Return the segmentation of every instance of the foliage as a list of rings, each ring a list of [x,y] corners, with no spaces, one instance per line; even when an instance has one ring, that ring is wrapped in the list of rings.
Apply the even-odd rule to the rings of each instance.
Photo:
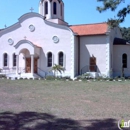
[[[85,74],[80,75],[76,78],[79,80],[91,79],[91,77],[89,73],[85,73]]]
[[[70,81],[71,80],[69,76],[62,77],[60,76],[54,77],[56,76],[48,76],[47,75],[46,80],[59,80],[64,81],[69,80]]]
[[[114,81],[118,81],[118,77],[113,78],[116,80]]]
[[[112,27],[116,27],[117,26],[125,20],[125,17],[128,16],[126,15],[130,13],[130,4],[128,5],[125,7],[124,7],[118,11],[117,16],[117,18],[111,19],[113,18],[109,19],[108,20],[108,24]],[[112,11],[115,11],[119,5],[125,3],[125,0],[97,0],[98,2],[102,2],[103,4],[103,6],[97,7],[97,9],[100,13],[109,9]]]
[[[46,76],[46,79],[49,80],[55,80],[55,76]]]
[[[58,75],[58,72],[61,73],[65,71],[64,67],[63,67],[59,65],[57,65],[55,64],[51,69],[51,71],[54,71],[54,75],[56,75],[56,72]]]
[[[120,28],[123,38],[124,39],[129,41],[130,39],[130,27],[126,28],[127,27],[122,27],[124,28]]]

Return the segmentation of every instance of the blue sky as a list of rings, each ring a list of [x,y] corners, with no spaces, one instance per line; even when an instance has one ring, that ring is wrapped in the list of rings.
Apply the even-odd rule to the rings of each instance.
[[[63,0],[65,5],[65,21],[69,23],[69,25],[82,24],[98,23],[107,21],[108,18],[114,18],[114,16],[116,16],[117,11],[113,12],[112,12],[109,10],[102,13],[99,13],[96,9],[97,6],[102,4],[96,0]],[[9,0],[3,1],[1,0],[0,5],[0,28],[4,28],[5,23],[7,26],[8,27],[17,22],[19,17],[24,14],[30,12],[30,8],[32,7],[34,8],[34,12],[38,12],[39,0]],[[130,25],[129,18],[130,20],[130,15],[128,15],[125,20],[126,21],[119,26],[124,27],[129,27]],[[126,2],[119,6],[119,7],[117,10],[127,5],[128,0],[126,0]]]

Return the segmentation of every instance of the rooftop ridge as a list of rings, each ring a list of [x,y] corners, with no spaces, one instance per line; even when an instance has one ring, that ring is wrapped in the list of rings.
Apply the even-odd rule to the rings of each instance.
[[[77,26],[88,25],[92,25],[103,24],[107,24],[107,22],[103,22],[99,23],[94,23],[86,24],[82,24],[70,25],[68,26]]]

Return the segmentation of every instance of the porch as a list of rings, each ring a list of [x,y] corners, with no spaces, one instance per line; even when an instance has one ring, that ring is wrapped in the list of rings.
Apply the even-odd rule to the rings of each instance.
[[[23,40],[19,41],[14,47],[15,47],[15,67],[11,68],[3,68],[5,69],[1,70],[1,74],[5,74],[8,77],[25,78],[35,78],[44,77],[46,73],[38,67],[39,65],[39,59],[41,47],[27,40]]]

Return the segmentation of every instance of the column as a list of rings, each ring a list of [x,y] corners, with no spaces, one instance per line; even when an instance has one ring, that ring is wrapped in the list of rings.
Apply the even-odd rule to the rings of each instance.
[[[52,19],[52,6],[50,1],[48,1],[48,14],[47,19]]]
[[[33,76],[34,70],[34,55],[31,55],[31,73]]]
[[[110,77],[111,75],[111,68],[110,66],[111,62],[111,58],[110,60],[111,56],[110,58],[111,51],[110,44],[110,36],[108,31],[106,34],[106,76]]]
[[[16,75],[18,75],[19,71],[19,55],[16,55]]]

